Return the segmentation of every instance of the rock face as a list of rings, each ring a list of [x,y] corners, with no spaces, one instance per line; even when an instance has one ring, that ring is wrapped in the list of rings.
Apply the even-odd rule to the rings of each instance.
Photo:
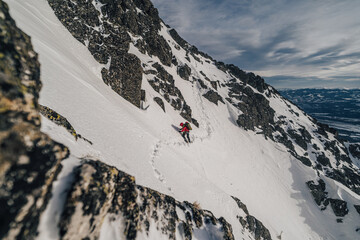
[[[141,92],[142,76],[143,72],[156,75],[153,79],[149,80],[150,85],[158,92],[162,95],[165,100],[171,104],[176,110],[180,111],[180,115],[197,126],[197,120],[192,118],[190,105],[188,106],[180,91],[175,85],[173,76],[166,71],[162,65],[169,66],[173,63],[173,56],[170,47],[164,38],[157,33],[161,30],[162,20],[159,18],[157,10],[149,0],[141,1],[133,1],[127,0],[123,1],[103,0],[85,1],[78,0],[72,1],[60,0],[49,0],[48,2],[61,22],[77,40],[85,45],[99,63],[104,64],[102,71],[102,77],[105,83],[121,96],[136,106],[141,107]],[[143,54],[158,57],[161,64],[155,63],[148,67],[141,64],[139,58],[129,52],[130,45],[134,46]],[[179,75],[188,81],[191,71],[191,69],[186,65],[179,67]],[[159,99],[155,101],[159,104]],[[147,70],[150,66],[151,70]]]
[[[31,45],[30,38],[18,28],[8,13],[8,6],[0,0],[0,114],[0,217],[0,239],[33,239],[36,235],[40,216],[45,209],[51,196],[52,183],[61,169],[60,161],[68,155],[68,150],[64,146],[53,141],[46,135],[40,132],[40,120],[38,100],[39,92],[41,87],[39,63]]]
[[[75,130],[68,120],[64,117],[48,107],[40,105],[40,109],[39,110],[42,115],[46,117],[53,122],[58,125],[63,127],[72,135],[73,135],[76,140],[81,139],[82,139],[92,145],[92,142],[82,136],[75,131]]]
[[[317,205],[320,206],[321,210],[325,210],[329,203],[336,217],[343,217],[347,215],[349,211],[347,206],[347,202],[343,201],[344,200],[328,198],[328,192],[324,191],[326,190],[326,186],[325,182],[321,179],[320,180],[319,178],[317,186],[313,181],[309,181],[306,183],[309,188],[312,195]]]
[[[241,200],[235,197],[232,198],[237,202],[239,208],[243,210],[246,214],[245,218],[241,216],[237,216],[242,227],[247,229],[252,233],[256,240],[260,239],[267,240],[272,240],[271,235],[268,229],[264,226],[262,222],[255,218],[254,216],[250,215],[245,204],[241,202]]]
[[[82,164],[75,169],[75,179],[72,187],[69,192],[65,207],[60,222],[60,229],[61,239],[98,239],[104,222],[117,225],[117,229],[123,229],[122,236],[127,239],[135,239],[140,234],[150,235],[150,229],[155,229],[165,236],[169,239],[176,239],[176,231],[184,239],[192,239],[194,231],[207,231],[202,229],[213,228],[222,239],[234,239],[231,225],[223,218],[217,218],[209,211],[201,209],[197,204],[192,204],[188,202],[180,202],[171,197],[145,187],[137,185],[133,177],[112,167],[98,161],[88,160],[84,159]]]
[[[208,92],[203,95],[203,96],[211,102],[212,102],[217,105],[219,101],[223,103],[224,105],[224,102],[221,96],[216,92],[212,90],[209,90]]]
[[[179,66],[178,68],[178,72],[179,76],[185,80],[189,80],[189,78],[191,74],[191,68],[186,64],[182,65],[184,66]]]
[[[166,112],[165,109],[164,103],[162,99],[158,97],[155,97],[154,100],[163,110],[165,112]]]
[[[160,26],[159,20],[156,21],[157,11],[149,1],[97,1],[87,1],[85,2],[80,0],[68,1],[48,0],[50,5],[59,19],[69,31],[77,40],[86,45],[94,57],[99,63],[104,64],[102,71],[102,76],[105,83],[111,86],[112,89],[134,105],[140,108],[141,92],[142,70],[139,59],[132,54],[128,53],[131,37],[128,31],[132,34],[137,35],[141,34],[144,40],[151,38],[148,44],[143,44],[147,42],[139,39],[138,43],[144,51],[149,50],[149,53],[156,55],[167,64],[170,64],[172,58],[167,53],[166,44],[163,44],[164,40],[158,37],[155,33],[159,30]],[[137,14],[137,9],[145,12],[151,17],[153,21],[143,21],[143,14]],[[136,23],[142,21],[142,26]]]

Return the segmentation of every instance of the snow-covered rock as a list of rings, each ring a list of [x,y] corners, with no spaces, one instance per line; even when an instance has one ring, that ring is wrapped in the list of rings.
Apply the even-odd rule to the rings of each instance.
[[[233,65],[218,62],[188,43],[158,17],[157,11],[148,0],[141,1],[89,0],[53,1],[7,0],[12,15],[21,29],[31,36],[35,51],[40,55],[42,88],[38,102],[55,113],[56,119],[42,118],[41,131],[70,149],[70,157],[62,162],[63,168],[53,186],[51,199],[43,203],[40,222],[36,225],[39,239],[77,239],[82,238],[123,239],[205,239],[355,239],[359,237],[359,203],[360,179],[356,146],[343,143],[335,130],[316,121],[283,97],[260,77],[244,71]],[[186,144],[175,129],[178,123],[187,120],[195,126],[191,132],[192,144]],[[75,138],[58,122],[64,122],[87,139]],[[8,231],[3,229],[2,236],[8,236]],[[36,231],[31,231],[32,237],[36,236]],[[56,122],[58,115],[63,121]]]

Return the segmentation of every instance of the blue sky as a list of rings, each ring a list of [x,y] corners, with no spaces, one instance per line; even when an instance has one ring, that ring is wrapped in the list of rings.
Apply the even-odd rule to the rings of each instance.
[[[152,0],[163,20],[177,31],[187,41],[213,57],[217,60],[235,64],[245,71],[250,71],[261,76],[270,84],[277,88],[296,88],[317,87],[336,88],[334,87],[360,88],[360,0],[349,1],[331,0],[287,0],[156,0]]]

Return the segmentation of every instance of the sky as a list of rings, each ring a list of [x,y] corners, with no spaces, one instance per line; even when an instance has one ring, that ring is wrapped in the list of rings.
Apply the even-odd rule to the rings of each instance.
[[[279,89],[284,88],[360,88],[360,0],[347,0],[343,1],[335,0],[304,0],[300,1],[290,0],[152,0],[153,4],[158,8],[160,17],[186,40],[211,56],[216,60],[234,64],[248,72],[253,72],[264,78],[266,82]]]

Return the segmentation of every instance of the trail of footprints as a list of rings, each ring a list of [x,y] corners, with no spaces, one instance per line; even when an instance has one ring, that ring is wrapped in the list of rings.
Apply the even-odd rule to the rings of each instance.
[[[155,164],[155,160],[160,154],[161,147],[164,145],[173,145],[184,146],[184,145],[188,146],[189,144],[181,140],[174,140],[172,139],[168,141],[160,140],[154,145],[152,153],[149,162],[152,167],[154,174],[154,175],[160,182],[166,186],[166,179],[164,175],[156,168]],[[196,138],[197,139],[203,140],[211,137],[213,131],[211,125],[210,120],[208,115],[207,115],[202,103],[202,98],[196,94],[194,91],[194,95],[197,96],[197,107],[202,113],[203,117],[203,121],[206,129],[207,135],[203,136],[192,136],[192,142],[194,142]],[[170,186],[166,188],[171,192],[173,192]]]

